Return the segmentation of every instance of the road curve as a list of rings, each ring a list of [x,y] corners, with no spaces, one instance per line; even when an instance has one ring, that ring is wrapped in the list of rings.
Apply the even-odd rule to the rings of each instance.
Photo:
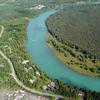
[[[9,64],[11,68],[12,73],[10,74],[12,75],[14,79],[17,83],[19,85],[26,90],[32,93],[44,96],[54,97],[57,98],[55,97],[63,98],[64,98],[64,97],[60,95],[56,95],[42,92],[37,91],[26,86],[18,79],[15,72],[14,67],[10,59],[0,50],[0,54]],[[0,38],[1,38],[4,30],[4,26],[3,25],[0,33]]]

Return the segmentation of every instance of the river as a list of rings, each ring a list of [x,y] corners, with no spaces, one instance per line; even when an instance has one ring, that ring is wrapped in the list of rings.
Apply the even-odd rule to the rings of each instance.
[[[48,33],[47,28],[45,24],[45,22],[47,18],[47,17],[56,12],[55,10],[49,10],[41,14],[35,18],[31,20],[30,21],[27,28],[27,39],[28,37],[27,44],[27,50],[32,59],[33,63],[35,63],[38,67],[38,68],[44,72],[49,76],[60,80],[66,83],[73,85],[77,87],[84,88],[92,90],[99,92],[100,92],[100,78],[95,78],[83,75],[76,72],[71,69],[63,64],[55,55],[52,51],[47,45],[45,40],[47,33]]]

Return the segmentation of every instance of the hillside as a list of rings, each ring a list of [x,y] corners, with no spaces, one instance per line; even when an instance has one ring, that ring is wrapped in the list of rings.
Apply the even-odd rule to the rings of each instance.
[[[62,40],[62,41],[66,41],[79,47],[87,51],[88,52],[89,52],[93,55],[94,55],[98,58],[100,58],[100,6],[95,6],[95,5],[93,6],[90,5],[86,6],[81,6],[73,7],[68,9],[68,8],[58,12],[57,13],[53,15],[48,18],[47,23],[48,29],[50,32],[51,33],[59,38],[63,39]]]
[[[99,9],[100,11],[100,6],[98,5],[94,5],[88,4],[90,5],[84,5],[78,6],[80,5],[74,5],[63,9],[48,18],[46,22],[47,27],[50,34],[48,34],[47,41],[49,47],[54,51],[56,55],[61,61],[72,69],[82,74],[83,74],[95,77],[100,77],[100,18],[100,14]]]

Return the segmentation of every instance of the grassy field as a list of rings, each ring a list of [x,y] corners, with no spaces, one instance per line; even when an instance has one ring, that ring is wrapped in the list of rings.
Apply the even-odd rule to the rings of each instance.
[[[100,17],[99,19],[100,12],[99,14],[100,6],[98,5],[86,5],[82,6],[82,5],[80,6],[71,6],[71,7],[60,11],[55,14],[50,16],[46,22],[48,29],[50,33],[53,36],[50,41],[50,36],[49,39],[49,43],[53,45],[53,47],[55,47],[58,52],[57,55],[65,64],[70,66],[73,69],[81,73],[86,74],[91,76],[100,77],[100,33],[99,35],[100,30],[99,25],[100,27]],[[54,39],[52,38],[55,37]]]

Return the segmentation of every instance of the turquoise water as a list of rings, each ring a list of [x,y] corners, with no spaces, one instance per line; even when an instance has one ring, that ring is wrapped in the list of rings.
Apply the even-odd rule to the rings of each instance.
[[[37,17],[33,19],[29,22],[29,24],[27,28],[27,35],[28,39],[27,44],[27,48],[28,52],[31,57],[33,61],[38,67],[40,69],[45,72],[48,76],[59,79],[60,80],[61,80],[66,83],[71,84],[78,87],[91,89],[92,90],[99,91],[100,93],[100,78],[93,78],[88,76],[82,75],[74,71],[67,67],[62,63],[58,60],[51,50],[47,45],[45,39],[47,32],[48,34],[47,29],[45,25],[45,21],[49,15],[53,14],[54,13],[56,12],[54,10],[50,10],[48,11],[43,13]]]

